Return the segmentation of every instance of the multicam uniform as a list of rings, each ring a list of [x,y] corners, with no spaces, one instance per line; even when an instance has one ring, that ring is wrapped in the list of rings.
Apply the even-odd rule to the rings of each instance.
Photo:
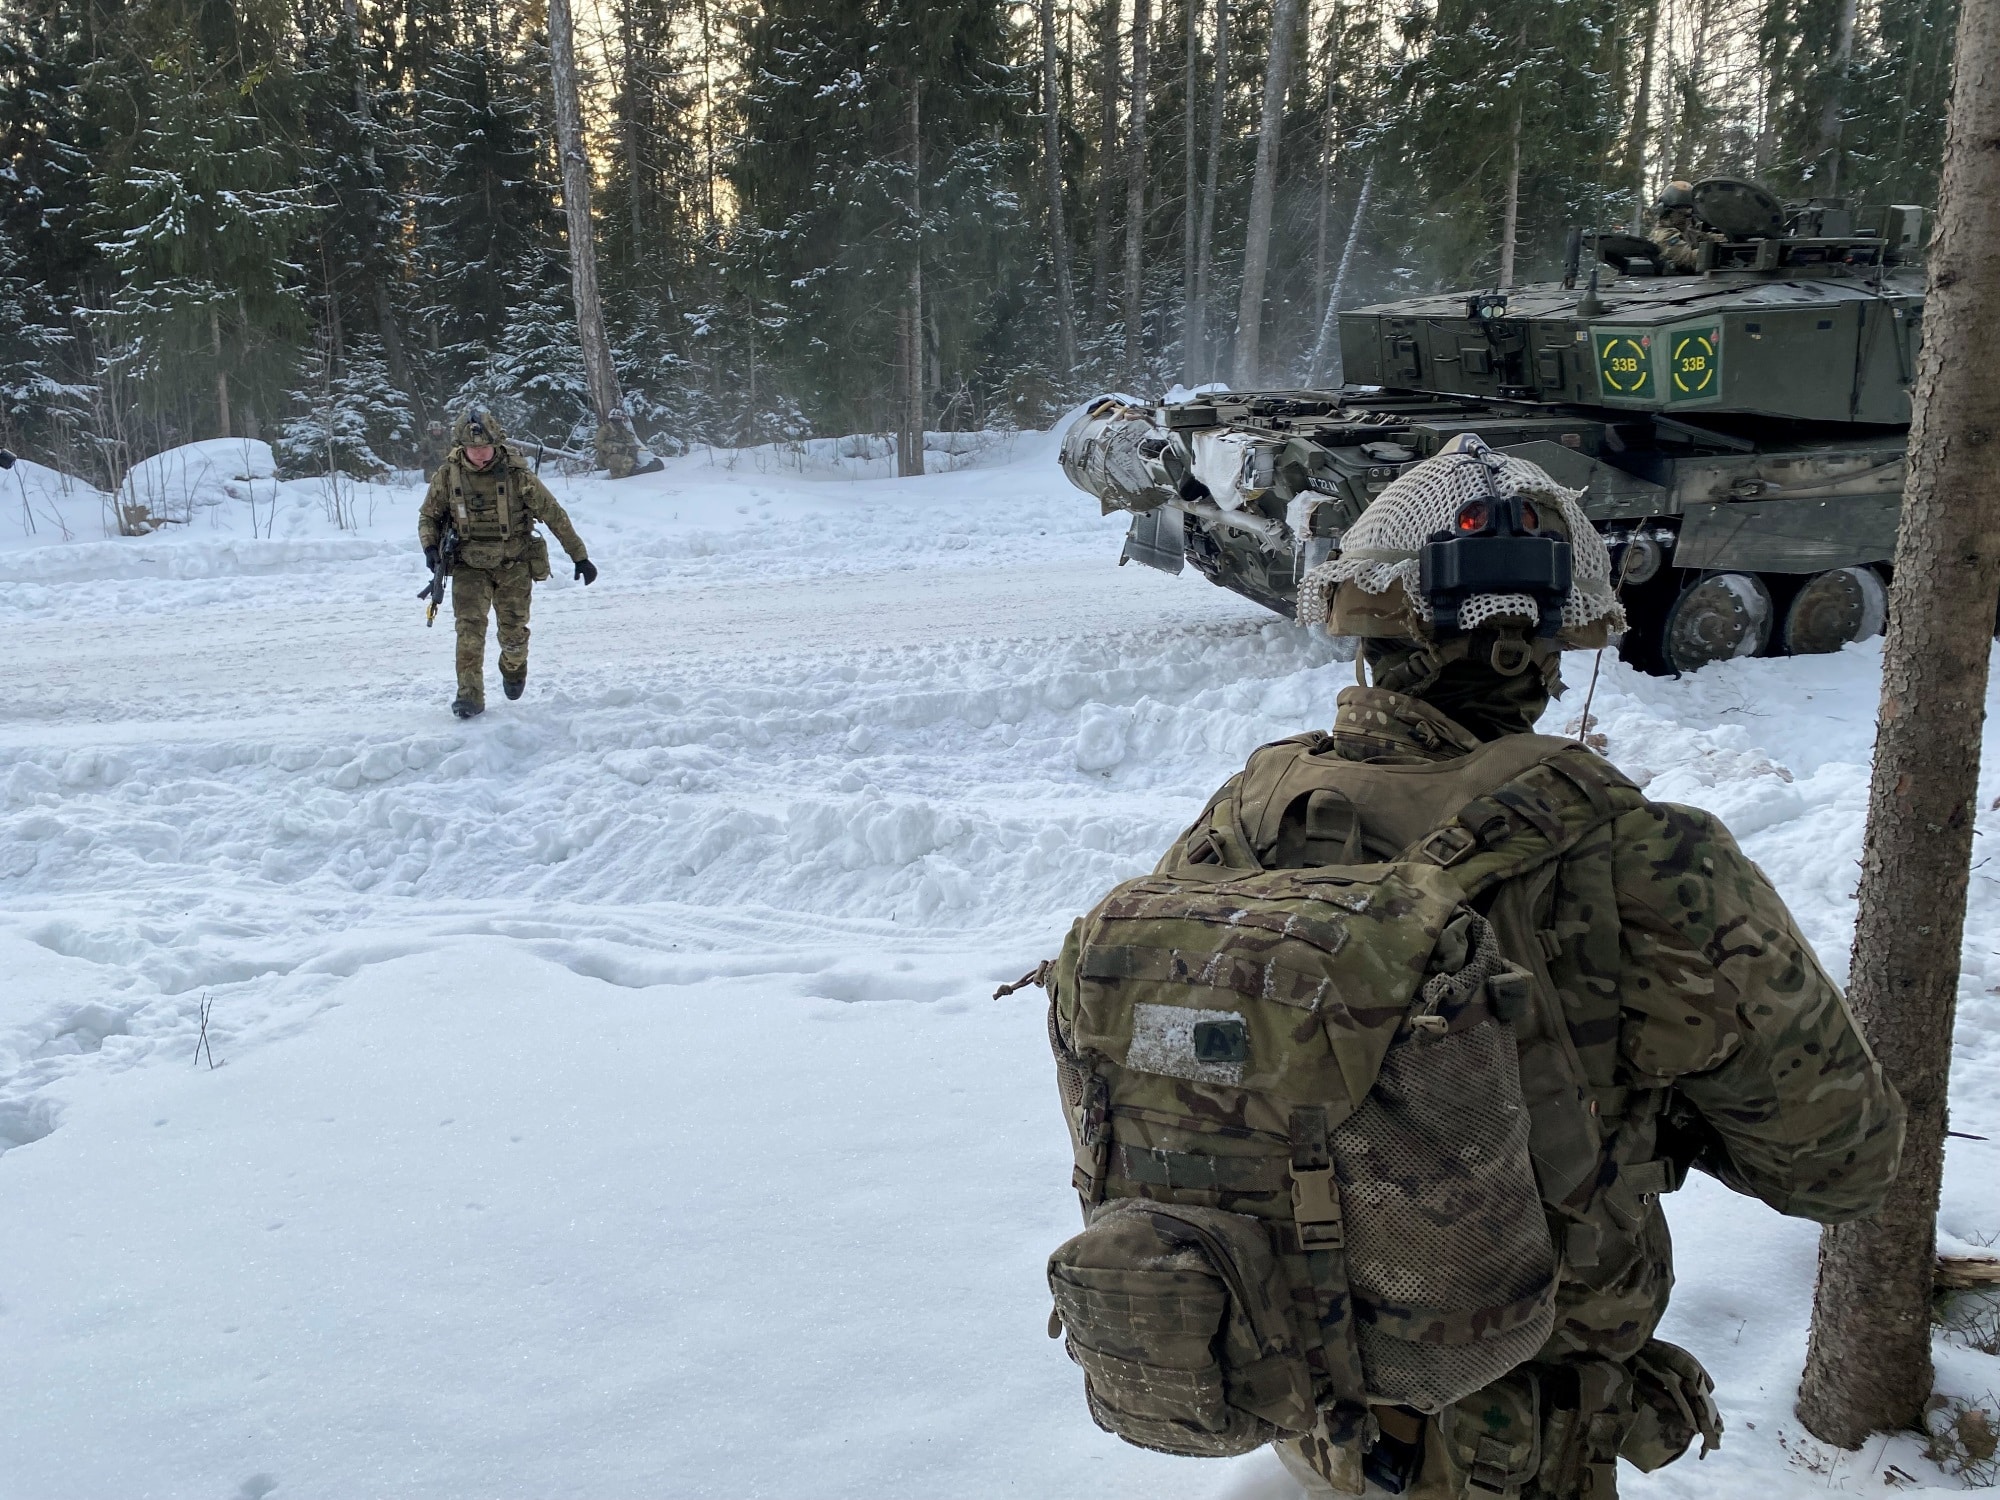
[[[1680,273],[1694,273],[1699,267],[1699,256],[1702,245],[1721,242],[1723,236],[1698,227],[1692,210],[1676,208],[1663,211],[1658,222],[1648,236],[1659,251],[1662,268]]]
[[[427,549],[437,545],[449,521],[460,538],[451,589],[457,632],[456,668],[460,701],[475,707],[484,705],[484,635],[489,612],[496,616],[502,677],[518,683],[526,669],[532,584],[550,577],[547,542],[535,530],[538,522],[554,533],[573,562],[583,563],[587,552],[561,505],[525,462],[494,436],[495,457],[482,469],[466,460],[463,430],[444,464],[433,476],[419,513],[419,541]]]
[[[1426,1500],[1497,1494],[1536,1500],[1610,1500],[1619,1456],[1647,1471],[1673,1460],[1699,1435],[1706,1449],[1721,1436],[1707,1376],[1690,1354],[1653,1338],[1673,1286],[1671,1246],[1658,1195],[1677,1188],[1693,1165],[1786,1214],[1832,1223],[1876,1210],[1900,1155],[1904,1113],[1846,1006],[1772,886],[1712,815],[1634,796],[1634,805],[1568,851],[1536,908],[1550,975],[1603,1138],[1599,1180],[1614,1183],[1565,1234],[1556,1330],[1536,1358],[1422,1426],[1423,1470],[1410,1495]],[[1448,762],[1478,747],[1479,737],[1420,698],[1375,688],[1347,689],[1323,754],[1374,765]],[[1300,1478],[1334,1477],[1349,1494],[1358,1480],[1358,1456],[1302,1441],[1280,1450]],[[1512,686],[1498,682],[1488,724],[1515,718]]]

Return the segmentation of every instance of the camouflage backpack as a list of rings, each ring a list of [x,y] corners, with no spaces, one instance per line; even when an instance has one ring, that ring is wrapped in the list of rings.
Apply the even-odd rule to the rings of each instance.
[[[1313,733],[1262,747],[1152,875],[1120,885],[1075,925],[1047,976],[1051,1034],[1087,1227],[1050,1257],[1051,1335],[1063,1334],[1098,1424],[1136,1445],[1194,1457],[1239,1454],[1286,1434],[1366,1446],[1375,1406],[1439,1412],[1533,1356],[1552,1331],[1565,1215],[1577,1215],[1597,1184],[1599,1132],[1531,914],[1566,849],[1641,799],[1609,764],[1570,741],[1511,735],[1449,763],[1371,766],[1337,758],[1330,737]]]

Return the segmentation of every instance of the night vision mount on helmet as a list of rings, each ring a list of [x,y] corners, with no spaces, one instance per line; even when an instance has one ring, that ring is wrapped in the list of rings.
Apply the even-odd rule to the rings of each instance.
[[[1621,654],[1650,671],[1684,671],[1737,655],[1828,652],[1883,629],[1924,300],[1921,209],[1898,205],[1859,215],[1831,198],[1785,207],[1758,185],[1718,177],[1689,188],[1699,240],[1694,272],[1673,273],[1652,241],[1626,232],[1572,232],[1564,280],[1497,292],[1439,294],[1339,314],[1345,385],[1335,389],[1206,394],[1167,404],[1101,397],[1066,436],[1061,463],[1074,484],[1133,517],[1122,558],[1178,574],[1186,565],[1274,611],[1294,617],[1306,577],[1335,556],[1368,506],[1404,473],[1463,433],[1538,467],[1571,491],[1609,546],[1614,584],[1629,619]]]

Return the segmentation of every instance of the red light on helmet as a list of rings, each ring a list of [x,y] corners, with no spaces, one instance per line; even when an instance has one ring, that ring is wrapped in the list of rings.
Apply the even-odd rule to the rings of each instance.
[[[1456,528],[1459,533],[1466,534],[1481,532],[1487,527],[1489,520],[1489,507],[1485,500],[1474,500],[1461,507],[1456,518]]]

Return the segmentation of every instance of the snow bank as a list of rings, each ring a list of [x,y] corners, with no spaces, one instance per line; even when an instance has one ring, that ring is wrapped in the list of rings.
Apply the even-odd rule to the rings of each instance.
[[[10,470],[0,471],[0,554],[104,535],[110,513],[107,495],[77,478],[27,459],[18,459]]]
[[[676,462],[760,474],[790,474],[808,478],[835,480],[876,480],[896,477],[896,439],[887,434],[860,434],[834,438],[801,439],[737,449],[700,448]],[[973,469],[1003,467],[1020,462],[1025,450],[1043,447],[1044,434],[1009,430],[927,432],[924,436],[926,473],[934,475]]]

